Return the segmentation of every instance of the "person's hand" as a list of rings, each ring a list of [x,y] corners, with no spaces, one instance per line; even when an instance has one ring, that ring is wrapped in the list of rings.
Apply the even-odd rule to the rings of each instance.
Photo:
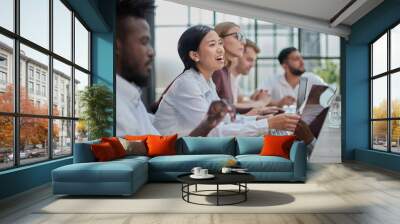
[[[251,100],[255,100],[255,99],[259,93],[260,91],[261,90],[256,90],[250,97]]]
[[[217,101],[213,101],[210,105],[207,115],[206,121],[209,126],[211,127],[215,127],[223,120],[227,113],[228,114],[230,115],[232,121],[234,120],[236,115],[235,108],[227,103],[225,100],[219,100]]]
[[[272,117],[268,118],[268,124],[270,129],[284,130],[287,131],[294,131],[300,119],[300,116],[296,114],[279,114]]]
[[[268,92],[268,90],[265,90],[259,89],[250,96],[250,99],[256,101],[268,101],[272,98],[271,97]]]
[[[280,100],[278,101],[278,105],[276,106],[283,107],[285,105],[291,105],[295,103],[296,99],[294,97],[290,96],[286,96],[284,97]]]
[[[281,108],[274,106],[269,106],[267,107],[263,106],[265,107],[252,108],[248,113],[247,111],[246,115],[251,116],[262,116],[266,115],[275,114],[279,113],[284,112]]]
[[[315,137],[311,131],[308,125],[302,120],[299,121],[294,133],[296,135],[297,139],[304,141],[305,144],[307,145],[311,143]]]
[[[259,108],[252,108],[251,110],[246,113],[245,114],[245,115],[250,116],[254,116],[258,115]]]
[[[263,104],[263,106],[269,105],[271,103],[272,99],[271,95],[269,94],[267,90],[263,90],[258,96],[256,101],[264,103]]]
[[[260,101],[265,102],[265,106],[266,105],[271,101],[271,96],[268,91],[269,90],[260,90],[260,92],[256,95],[255,100],[256,101]]]
[[[266,115],[275,114],[279,113],[284,112],[281,108],[274,106],[270,106],[266,107],[258,108],[257,115],[263,116]]]
[[[189,133],[189,136],[195,137],[199,136],[203,136],[204,137],[208,135],[212,129],[216,127],[225,117],[228,114],[230,114],[232,120],[236,119],[235,118],[236,112],[234,107],[230,105],[224,100],[217,100],[219,101],[214,101],[211,103],[206,116],[205,119],[202,120],[198,126]]]
[[[268,119],[274,116],[275,115],[269,114],[271,115],[266,115],[258,116],[257,115],[256,120],[267,119]]]

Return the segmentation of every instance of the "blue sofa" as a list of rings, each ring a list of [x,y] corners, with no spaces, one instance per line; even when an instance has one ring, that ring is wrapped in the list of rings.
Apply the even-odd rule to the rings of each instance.
[[[152,157],[140,156],[128,156],[121,159],[105,162],[96,162],[89,145],[99,142],[95,141],[75,144],[74,163],[56,169],[52,171],[53,194],[82,195],[132,195],[143,185],[147,182],[175,181],[178,175],[189,172],[194,167],[199,166],[208,169],[212,172],[217,172],[231,159],[237,160],[240,166],[246,169],[256,177],[256,181],[263,182],[304,182],[306,178],[306,149],[303,142],[295,141],[290,152],[290,159],[272,156],[258,156],[263,144],[263,137],[206,137],[184,137],[177,140],[177,155]]]

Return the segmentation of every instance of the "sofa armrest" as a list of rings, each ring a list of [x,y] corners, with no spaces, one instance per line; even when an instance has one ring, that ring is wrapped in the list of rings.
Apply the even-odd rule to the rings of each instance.
[[[94,144],[101,142],[99,141],[91,141],[89,142],[75,143],[74,146],[73,159],[73,163],[78,163],[95,162],[96,160],[91,150],[91,145]]]
[[[290,159],[293,163],[293,175],[294,181],[304,181],[306,180],[307,166],[306,145],[301,141],[295,141],[292,146],[290,152]]]

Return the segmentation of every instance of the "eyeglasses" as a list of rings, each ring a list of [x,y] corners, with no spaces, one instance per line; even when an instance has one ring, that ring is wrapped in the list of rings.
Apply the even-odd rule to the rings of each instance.
[[[246,42],[244,34],[243,34],[239,32],[233,32],[235,33],[231,33],[223,35],[222,34],[222,38],[223,38],[234,35],[235,38],[241,42],[244,43]]]

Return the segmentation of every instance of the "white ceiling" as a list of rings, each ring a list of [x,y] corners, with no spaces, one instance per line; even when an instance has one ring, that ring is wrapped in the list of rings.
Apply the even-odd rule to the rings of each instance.
[[[231,2],[250,5],[256,7],[267,8],[298,15],[311,17],[328,21],[348,3],[352,0],[252,0],[248,1],[238,0],[226,0],[227,2]]]
[[[206,9],[262,20],[279,24],[292,26],[320,32],[332,34],[344,37],[348,37],[351,31],[350,26],[378,5],[384,0],[356,0],[338,17],[336,21],[331,21],[339,11],[352,1],[350,0],[246,0],[169,0],[178,3]]]

